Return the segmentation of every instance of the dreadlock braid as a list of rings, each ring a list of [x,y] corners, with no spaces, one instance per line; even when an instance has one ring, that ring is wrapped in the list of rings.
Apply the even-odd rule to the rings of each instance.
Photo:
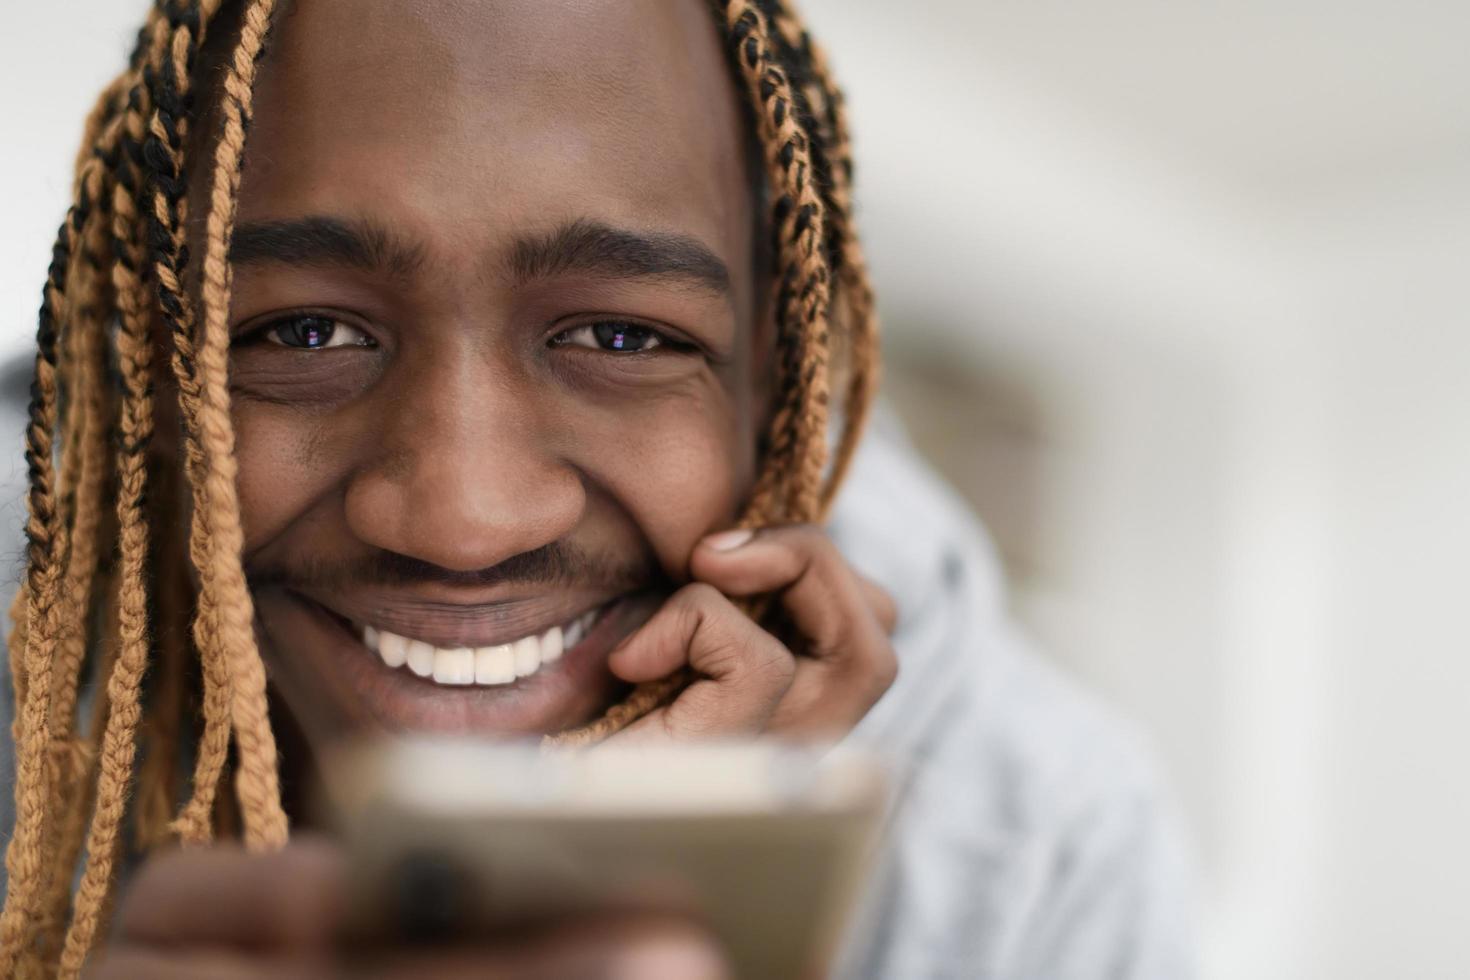
[[[60,481],[62,525],[71,527],[63,593],[63,636],[58,655],[54,711],[64,723],[71,718],[76,695],[76,680],[86,644],[84,623],[90,604],[91,584],[97,572],[99,518],[106,480],[102,476],[107,435],[105,413],[110,392],[106,384],[105,321],[112,300],[103,274],[109,238],[111,174],[107,159],[117,144],[116,112],[119,86],[115,83],[105,91],[89,117],[83,138],[92,159],[80,158],[77,183],[90,185],[80,190],[96,201],[83,226],[68,275],[70,325],[61,348],[66,381],[62,392],[67,408],[63,425]],[[57,733],[65,741],[73,732]]]
[[[26,645],[16,689],[25,691],[19,717],[16,759],[16,826],[6,854],[9,879],[4,910],[0,914],[0,975],[12,975],[39,912],[36,901],[43,882],[49,800],[46,758],[52,739],[52,673],[63,605],[59,593],[66,534],[57,505],[53,456],[58,394],[57,357],[59,337],[66,312],[66,281],[74,245],[95,203],[96,182],[79,178],[68,215],[59,228],[38,317],[37,351],[25,443],[30,488],[28,496]]]
[[[96,287],[88,288],[97,278],[73,276],[76,329],[68,332],[63,357],[68,366],[64,373],[76,381],[75,391],[66,391],[67,408],[62,433],[61,475],[71,468],[71,486],[63,486],[60,499],[63,525],[71,528],[62,589],[62,626],[53,678],[52,709],[63,728],[56,731],[52,749],[58,792],[64,793],[74,774],[75,728],[67,723],[74,713],[78,677],[87,640],[86,630],[92,583],[97,573],[99,517],[105,481],[100,477],[106,440],[103,397],[106,390],[98,363],[102,356],[101,333],[86,321],[97,315]],[[76,261],[93,262],[100,249],[98,225],[107,217],[104,209],[98,206],[88,220]]]
[[[163,83],[162,63],[180,15],[167,16],[162,5],[154,8],[142,32],[133,65],[135,79],[124,119],[124,150],[119,182],[129,193],[118,195],[116,235],[118,290],[131,295],[137,290],[139,310],[149,307],[149,294],[144,278],[149,269],[143,253],[144,228],[170,246],[163,260],[181,269],[187,259],[181,241],[154,220],[160,212],[157,192],[148,197],[145,147],[157,132],[182,123],[179,103],[169,102],[166,117],[154,121],[153,93]],[[207,840],[210,834],[209,813],[228,749],[228,673],[216,644],[209,641],[213,616],[202,604],[194,621],[203,663],[204,732],[197,750],[194,785],[198,788],[181,817],[171,825],[155,811],[174,807],[172,787],[176,762],[167,732],[178,732],[180,705],[176,697],[172,705],[173,719],[156,719],[151,727],[152,744],[139,780],[150,820],[147,831],[150,842],[159,842],[172,830],[191,843]],[[193,348],[187,298],[169,293],[160,305],[180,312],[178,317],[167,316],[173,353],[171,359],[183,417],[185,470],[191,486],[197,486],[202,461],[194,434],[198,392],[193,376]],[[188,614],[175,603],[163,614],[165,649],[178,643],[177,623],[188,622]],[[191,518],[197,531],[190,540],[191,556],[197,567],[207,533],[197,495]],[[173,668],[161,681],[171,692],[180,689],[183,661],[174,650],[166,659]],[[181,585],[170,580],[162,591],[165,606]],[[166,552],[159,555],[162,564],[179,571],[178,560]],[[177,200],[179,221],[184,220],[184,197]],[[139,213],[139,206],[150,216],[146,224]],[[140,818],[139,834],[145,830]]]
[[[203,41],[204,31],[219,7],[218,0],[209,0],[196,6],[166,3],[162,49],[155,65],[145,66],[143,75],[155,107],[149,119],[145,155],[154,189],[150,218],[150,231],[159,301],[172,341],[172,364],[183,422],[185,469],[193,494],[189,551],[193,563],[203,576],[210,567],[210,514],[203,481],[207,467],[199,435],[200,393],[192,303],[183,285],[188,256],[184,233],[187,216],[187,180],[183,164],[191,95],[193,61]],[[218,629],[215,589],[203,588],[194,621],[194,638],[201,655],[204,684],[204,732],[195,762],[194,793],[173,826],[187,841],[202,842],[211,838],[210,812],[227,757],[231,729],[230,710],[232,680]]]
[[[726,32],[757,109],[757,123],[765,146],[768,178],[778,194],[775,203],[780,250],[778,264],[782,336],[787,340],[785,398],[776,411],[770,449],[775,459],[792,464],[789,499],[767,499],[777,493],[770,480],[757,483],[751,504],[752,516],[790,520],[815,519],[826,461],[827,360],[829,339],[828,316],[830,270],[824,250],[825,208],[813,172],[811,135],[802,125],[796,113],[796,98],[785,69],[777,62],[767,21],[757,4],[746,0],[727,0],[723,3]]]
[[[199,358],[202,397],[199,422],[209,466],[205,492],[212,533],[209,566],[201,571],[202,591],[215,594],[221,635],[232,669],[232,716],[240,758],[238,787],[247,844],[256,848],[276,848],[285,842],[287,825],[278,790],[276,747],[268,716],[265,671],[255,644],[252,604],[241,564],[243,537],[235,486],[236,466],[227,386],[228,318],[231,280],[228,251],[234,224],[246,127],[250,119],[257,57],[261,54],[275,0],[250,0],[243,11],[239,40],[224,80],[222,133],[216,145],[203,270],[204,329]]]
[[[187,555],[188,523],[177,519],[189,510],[180,497],[181,486],[166,459],[150,453],[147,496],[152,517],[149,528],[150,612],[154,652],[140,737],[143,752],[136,783],[136,802],[132,814],[134,852],[144,853],[177,837],[187,844],[201,843],[202,837],[188,832],[183,821],[175,820],[183,779],[183,735],[201,715],[199,672],[193,670],[196,652],[189,635],[195,602]],[[228,732],[226,728],[220,754],[228,754]],[[205,750],[196,743],[189,748],[201,755]],[[206,830],[213,830],[208,819],[202,821]],[[228,792],[220,800],[229,802]]]
[[[810,35],[784,0],[770,0],[773,18],[784,40],[795,53],[797,62],[809,66],[813,94],[821,101],[820,121],[824,128],[828,170],[828,215],[834,267],[840,282],[839,294],[844,304],[842,313],[847,323],[847,388],[843,401],[843,425],[822,497],[821,508],[824,514],[843,480],[866,423],[868,411],[878,383],[877,321],[874,299],[867,272],[866,260],[854,225],[852,193],[853,164],[844,95],[834,82],[824,50]]]
[[[151,346],[131,264],[140,258],[127,242],[120,242],[117,274],[130,295],[119,294],[120,327],[116,344],[125,391],[119,435],[117,512],[119,549],[121,557],[118,590],[120,648],[106,691],[111,710],[107,718],[101,756],[96,806],[87,840],[87,863],[77,894],[73,919],[67,934],[61,964],[61,976],[77,976],[94,936],[110,889],[119,828],[123,820],[126,789],[132,775],[136,731],[141,711],[138,692],[149,651],[145,565],[147,546],[147,522],[143,507],[146,476],[146,450],[152,435]]]
[[[76,705],[92,617],[93,582],[98,576],[100,522],[106,479],[107,396],[104,324],[101,303],[113,301],[101,271],[105,266],[111,209],[106,154],[117,138],[113,124],[97,140],[97,161],[81,170],[97,201],[85,225],[74,262],[87,264],[85,273],[75,267],[69,277],[72,295],[65,344],[67,418],[63,428],[62,479],[72,485],[62,494],[64,523],[71,527],[63,586],[62,629],[53,672],[52,713],[55,719],[50,754],[49,807],[66,815],[59,832],[46,841],[48,866],[54,868],[40,917],[43,947],[54,945],[72,878],[61,869],[75,863],[94,752],[89,738],[78,731]],[[66,475],[68,465],[76,468],[68,481]]]
[[[149,654],[148,595],[146,564],[148,528],[144,510],[147,448],[152,436],[151,346],[148,335],[148,291],[141,274],[144,263],[140,226],[134,200],[139,185],[134,150],[142,136],[143,93],[137,84],[129,97],[125,122],[120,120],[129,141],[129,152],[117,154],[118,179],[113,198],[113,282],[118,316],[117,359],[124,389],[117,445],[117,539],[120,558],[116,589],[118,647],[105,692],[108,707],[100,750],[96,802],[87,836],[87,858],[61,956],[61,975],[76,976],[95,935],[114,882],[113,870],[128,788],[132,777],[137,729],[141,713],[139,690]],[[152,34],[151,56],[162,53],[161,30]]]
[[[16,697],[16,828],[6,856],[11,879],[0,919],[0,976],[27,969],[75,977],[106,922],[130,816],[141,850],[175,838],[194,843],[238,830],[254,850],[278,846],[287,835],[265,684],[241,556],[242,539],[227,377],[231,269],[228,259],[257,68],[276,0],[232,0],[238,24],[223,63],[208,177],[202,263],[189,265],[187,191],[197,62],[224,0],[155,0],[125,72],[107,88],[88,119],[78,157],[72,204],[57,237],[38,318],[36,368],[25,444],[30,485],[26,576],[13,606],[9,653]],[[778,394],[761,445],[761,467],[739,523],[748,526],[821,519],[852,454],[877,375],[872,293],[852,221],[851,155],[842,100],[825,60],[785,0],[709,0],[749,111],[771,209],[761,224],[771,243]],[[148,329],[156,313],[165,327],[183,437],[182,464],[192,503],[187,529],[172,519],[171,472],[150,476],[148,449],[154,426],[153,355]],[[580,745],[605,738],[674,696],[690,678],[682,674],[640,688],[601,719],[554,741]],[[182,779],[177,741],[195,702],[202,717],[188,799],[170,823]],[[843,430],[828,464],[829,389],[843,370]],[[77,724],[78,685],[88,669],[101,689],[88,727]],[[132,808],[139,728],[146,724],[148,742]],[[199,659],[197,703],[184,675],[195,650]],[[235,794],[217,792],[227,768],[235,769]],[[81,882],[73,897],[69,888],[85,837]],[[185,560],[199,573],[192,587]]]
[[[92,181],[91,195],[97,200],[81,230],[68,272],[69,312],[76,326],[63,332],[60,350],[61,399],[64,406],[61,428],[61,456],[58,474],[59,509],[61,525],[73,528],[65,564],[63,600],[63,635],[59,644],[55,698],[57,714],[63,721],[71,715],[66,679],[81,659],[86,636],[77,628],[88,604],[87,599],[95,573],[95,537],[104,481],[98,480],[105,440],[100,418],[107,389],[98,375],[102,355],[101,330],[93,328],[109,298],[102,295],[104,283],[94,271],[102,266],[107,238],[107,194],[101,192],[99,168],[82,160],[78,167],[78,181]],[[113,110],[114,92],[110,89],[103,94],[87,121],[83,140],[89,144],[98,142],[104,114]],[[58,741],[64,741],[71,733],[58,733]]]
[[[150,527],[150,569],[156,586],[150,595],[155,606],[150,618],[156,625],[153,632],[156,654],[152,689],[144,717],[144,752],[137,779],[136,804],[133,815],[135,851],[145,852],[168,840],[175,832],[191,843],[198,839],[184,835],[174,822],[180,784],[180,739],[185,719],[196,713],[189,701],[191,691],[186,679],[191,650],[186,633],[190,615],[190,585],[186,567],[179,559],[185,554],[186,541],[168,521],[160,520]],[[149,475],[149,497],[156,501],[155,514],[181,513],[171,482]]]

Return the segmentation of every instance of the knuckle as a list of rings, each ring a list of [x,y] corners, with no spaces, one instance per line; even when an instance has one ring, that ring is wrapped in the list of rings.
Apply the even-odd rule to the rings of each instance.
[[[724,600],[718,590],[706,583],[692,583],[680,589],[669,601],[669,607],[675,614],[680,627],[679,631],[684,637],[692,636],[705,622],[716,614]]]
[[[762,671],[774,682],[788,687],[796,675],[796,665],[794,657],[782,648],[778,651],[772,651],[766,655],[761,664]]]
[[[797,671],[794,656],[773,637],[754,627],[748,633],[722,636],[710,662],[717,672],[738,681],[741,687],[751,690],[768,691],[784,691],[792,682]]]
[[[764,684],[773,688],[783,689],[791,684],[794,679],[796,671],[795,658],[786,648],[773,638],[762,638],[748,644],[744,658],[751,673],[759,678]]]
[[[723,600],[722,594],[712,585],[702,582],[693,582],[678,590],[671,602],[687,615],[691,613],[699,614],[713,611]]]
[[[706,582],[696,582],[688,585],[682,590],[688,602],[701,607],[708,607],[723,601],[723,597],[717,588]]]

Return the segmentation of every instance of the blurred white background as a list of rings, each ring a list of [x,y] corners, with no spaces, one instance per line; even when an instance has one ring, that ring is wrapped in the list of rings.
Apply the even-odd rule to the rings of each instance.
[[[1199,5],[1130,0],[1088,5],[1046,0],[808,0],[804,6],[848,88],[858,149],[861,218],[883,305],[891,393],[925,449],[972,499],[998,538],[1014,580],[1014,607],[1054,657],[1152,733],[1201,855],[1207,980],[1351,980],[1470,977],[1470,765],[1470,634],[1463,597],[1470,544],[1470,59],[1470,5],[1434,0],[1348,4],[1306,0]],[[142,7],[136,0],[54,0],[6,6],[0,37],[0,181],[7,190],[0,246],[0,354],[25,349],[54,228],[63,211],[79,125],[94,93],[121,63]]]

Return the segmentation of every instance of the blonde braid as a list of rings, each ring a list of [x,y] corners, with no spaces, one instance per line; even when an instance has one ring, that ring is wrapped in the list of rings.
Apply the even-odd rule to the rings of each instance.
[[[106,454],[106,426],[101,383],[103,374],[101,324],[76,323],[69,366],[63,371],[76,395],[64,430],[61,474],[72,466],[77,486],[61,497],[71,502],[66,517],[70,547],[62,582],[62,627],[53,674],[52,710],[59,725],[50,750],[55,769],[53,792],[63,799],[77,774],[75,707],[87,640],[92,584],[97,575],[99,519],[105,482],[102,475]],[[85,277],[72,276],[73,283]]]
[[[11,675],[14,700],[17,707],[24,704],[26,696],[26,688],[24,672],[24,660],[28,634],[27,611],[29,607],[29,591],[24,578],[20,583],[8,611],[11,628],[7,638],[8,663]],[[13,744],[18,744],[21,738],[21,711],[15,710],[12,717],[11,732]]]
[[[153,107],[148,115],[146,156],[154,186],[150,215],[159,303],[170,329],[173,367],[183,425],[185,472],[193,493],[189,553],[195,567],[202,570],[209,566],[209,513],[203,483],[206,464],[199,440],[200,387],[197,376],[193,307],[183,284],[186,249],[187,194],[184,159],[192,59],[203,39],[203,33],[220,4],[215,0],[191,8],[160,4],[166,8],[145,74]],[[195,762],[193,793],[170,828],[192,844],[210,840],[215,794],[228,752],[230,733],[230,673],[219,633],[212,592],[200,595],[192,628],[204,678],[204,730]]]
[[[94,938],[114,879],[112,873],[136,749],[136,731],[141,713],[139,690],[149,651],[147,559],[148,527],[143,504],[146,484],[146,451],[152,436],[151,347],[146,320],[137,301],[140,291],[125,273],[119,276],[127,290],[119,290],[120,328],[117,335],[117,352],[125,389],[119,436],[117,519],[119,528],[118,608],[120,648],[106,691],[110,707],[101,751],[96,804],[87,840],[87,858],[62,956],[60,976],[77,977]],[[135,252],[128,259],[141,259]]]
[[[235,482],[237,471],[227,383],[229,341],[228,324],[231,278],[228,251],[235,218],[246,127],[250,119],[256,63],[268,31],[275,0],[250,0],[243,10],[240,36],[224,81],[222,104],[223,127],[215,152],[203,264],[204,327],[199,356],[201,387],[200,433],[209,465],[206,483],[212,546],[207,569],[201,569],[202,591],[215,596],[222,643],[229,657],[233,686],[232,715],[239,755],[237,792],[241,805],[247,846],[258,850],[282,846],[287,838],[287,820],[280,800],[275,739],[269,722],[264,666],[255,643],[252,603],[241,564],[243,540]]]
[[[171,482],[163,480],[147,491],[157,521],[149,526],[152,533],[162,539],[154,548],[155,564],[152,577],[157,584],[158,623],[153,630],[153,641],[158,647],[160,696],[147,714],[150,741],[138,778],[138,805],[135,818],[138,847],[142,850],[165,842],[171,833],[178,763],[175,741],[185,710],[182,700],[186,653],[180,633],[189,630],[189,603],[180,599],[188,591],[182,543],[172,531],[177,523],[173,518],[180,510]],[[131,297],[135,313],[144,317],[152,296],[140,273],[148,267],[141,235],[145,224],[134,197],[120,193],[116,203],[115,246],[120,255],[115,271],[117,293]],[[151,117],[152,108],[147,86],[136,87],[126,123],[133,146],[142,147],[147,131],[145,119]],[[149,33],[153,40],[150,60],[158,60],[166,48],[167,34],[162,29]],[[128,174],[141,191],[143,175],[135,166]],[[156,8],[160,28],[167,27]],[[129,316],[129,309],[119,309],[123,317]],[[227,727],[222,740],[229,741]]]
[[[57,505],[53,453],[57,414],[57,356],[59,333],[64,330],[66,277],[74,244],[95,202],[90,196],[95,188],[90,180],[79,180],[73,204],[59,229],[38,318],[37,349],[26,443],[30,488],[28,496],[26,650],[21,660],[16,689],[26,692],[19,713],[15,776],[16,822],[7,851],[8,886],[0,922],[0,975],[12,976],[23,955],[30,960],[47,850],[48,783],[46,759],[51,742],[54,718],[51,709],[52,675],[63,604],[58,593],[67,538]]]
[[[173,557],[184,555],[184,542],[169,530],[169,516],[178,511],[169,488],[155,486],[148,495],[156,502],[152,513],[160,516],[149,526],[154,536],[153,561],[154,601],[156,614],[152,640],[157,648],[156,686],[145,711],[145,747],[137,782],[137,801],[134,814],[135,846],[140,852],[149,850],[173,837],[174,808],[178,805],[180,769],[179,743],[183,723],[189,709],[186,671],[191,652],[187,639],[188,610],[191,604],[190,587],[184,567]]]
[[[72,504],[68,521],[70,546],[63,581],[62,631],[54,664],[51,712],[54,718],[50,757],[49,809],[63,816],[61,830],[46,841],[46,864],[52,871],[38,919],[41,948],[52,949],[59,938],[78,850],[93,755],[91,735],[79,732],[76,706],[92,619],[93,583],[97,576],[109,422],[107,392],[103,302],[112,300],[102,282],[106,276],[110,218],[111,174],[105,163],[116,144],[116,120],[111,120],[102,134],[87,134],[96,143],[94,165],[84,165],[80,176],[93,185],[87,193],[97,201],[87,219],[69,282],[73,285],[66,346],[71,351],[62,371],[69,404],[61,472],[62,483],[70,483]]]
[[[62,762],[55,791],[64,798],[75,775],[75,704],[86,645],[92,583],[96,577],[107,444],[105,330],[103,319],[107,248],[110,220],[111,176],[106,161],[117,144],[117,120],[110,119],[103,134],[93,130],[86,137],[94,143],[94,158],[83,165],[78,179],[92,183],[87,193],[97,202],[86,220],[70,277],[73,294],[63,373],[68,401],[60,474],[65,525],[69,528],[69,550],[63,582],[63,631],[58,647],[52,710],[66,729],[57,732],[52,754]],[[94,118],[104,109],[116,110],[111,88],[104,96],[106,103],[94,111]]]

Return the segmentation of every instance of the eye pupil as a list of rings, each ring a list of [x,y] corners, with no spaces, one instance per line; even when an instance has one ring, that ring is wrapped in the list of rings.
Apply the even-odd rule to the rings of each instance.
[[[597,323],[593,328],[598,344],[605,349],[621,351],[636,351],[644,348],[652,335],[652,331],[632,324],[613,322]]]
[[[290,321],[277,328],[282,342],[289,346],[310,349],[322,347],[331,340],[336,325],[331,320],[320,317],[302,317]]]

